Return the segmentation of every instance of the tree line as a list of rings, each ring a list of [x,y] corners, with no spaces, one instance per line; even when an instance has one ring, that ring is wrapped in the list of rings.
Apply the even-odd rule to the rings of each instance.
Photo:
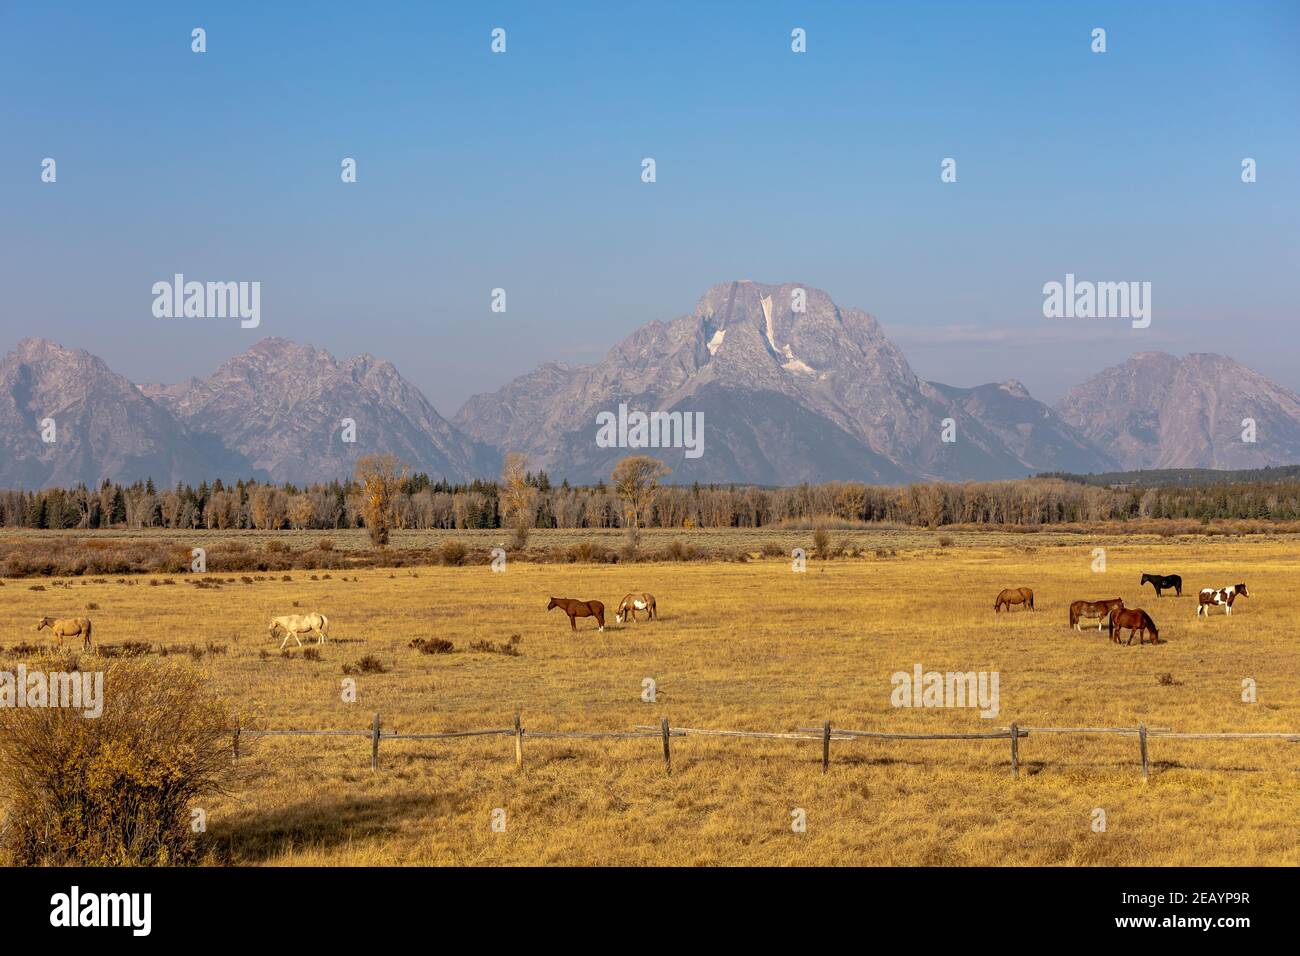
[[[0,492],[0,526],[55,529],[315,529],[369,528],[385,539],[389,529],[514,529],[517,538],[533,528],[747,528],[793,526],[828,521],[878,523],[932,527],[955,524],[1027,526],[1146,519],[1219,520],[1223,519],[1300,520],[1300,478],[1152,487],[1109,487],[1050,477],[984,482],[933,482],[884,487],[849,481],[772,488],[734,484],[665,484],[666,466],[642,455],[622,460],[609,480],[587,485],[553,484],[545,471],[530,472],[521,456],[508,456],[502,479],[452,483],[408,471],[391,456],[373,456],[359,464],[354,478],[302,486],[248,481],[185,484],[159,489],[152,481]]]

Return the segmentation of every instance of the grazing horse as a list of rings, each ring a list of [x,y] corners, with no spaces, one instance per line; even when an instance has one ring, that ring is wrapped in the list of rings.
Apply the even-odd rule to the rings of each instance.
[[[1152,644],[1160,644],[1158,630],[1149,615],[1143,609],[1119,609],[1112,611],[1109,617],[1109,632],[1112,640],[1116,643],[1120,643],[1120,631],[1125,628],[1130,628],[1130,635],[1127,644],[1131,645],[1134,635],[1138,636],[1140,645],[1145,642],[1145,635],[1149,630]]]
[[[592,616],[596,618],[599,631],[604,632],[604,604],[598,600],[588,601],[579,601],[575,599],[559,598],[551,596],[546,611],[559,607],[568,615],[572,630],[577,631],[575,618]]]
[[[657,620],[656,602],[654,596],[648,593],[643,593],[639,595],[629,594],[622,600],[616,613],[616,622],[622,624],[630,617],[635,623],[637,611],[645,611],[648,615],[648,620]]]
[[[1008,613],[1012,605],[1023,604],[1029,610],[1034,610],[1034,597],[1032,589],[1024,587],[1004,589],[999,593],[995,602],[994,610],[996,614],[1005,604]]]
[[[1072,602],[1069,609],[1069,618],[1070,626],[1077,631],[1081,631],[1080,622],[1082,618],[1098,619],[1097,631],[1101,631],[1109,614],[1114,610],[1124,608],[1124,601],[1120,598],[1091,602],[1079,600]]]
[[[1238,596],[1249,597],[1245,583],[1240,583],[1227,588],[1219,589],[1204,588],[1200,592],[1197,612],[1198,616],[1208,616],[1210,606],[1224,606],[1226,615],[1231,615],[1233,602]]]
[[[1163,589],[1175,589],[1177,596],[1181,598],[1181,588],[1182,580],[1180,575],[1163,575],[1143,573],[1140,582],[1140,586],[1149,582],[1154,586],[1157,597],[1160,597]]]
[[[90,619],[54,619],[47,617],[42,617],[38,622],[35,629],[39,631],[45,628],[49,628],[55,637],[61,642],[63,638],[81,636],[83,640],[83,649],[87,650],[91,649],[91,638],[92,624]]]
[[[298,635],[314,633],[317,637],[317,644],[324,643],[327,639],[328,620],[324,614],[311,613],[304,615],[289,615],[272,618],[268,629],[273,639],[282,630],[285,635],[280,646],[282,650],[291,636],[300,648],[303,644]]]

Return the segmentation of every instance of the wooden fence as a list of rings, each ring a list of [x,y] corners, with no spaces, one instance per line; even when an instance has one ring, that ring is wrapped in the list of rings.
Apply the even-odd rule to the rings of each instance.
[[[379,770],[380,743],[384,740],[442,740],[489,736],[513,736],[516,767],[523,768],[525,739],[625,739],[654,738],[662,740],[662,754],[666,773],[672,774],[672,738],[688,736],[821,742],[822,774],[829,772],[832,741],[877,740],[1005,740],[1009,741],[1011,774],[1018,779],[1020,766],[1019,741],[1034,734],[1113,735],[1137,737],[1143,782],[1150,778],[1149,742],[1151,738],[1174,740],[1282,740],[1294,743],[1300,742],[1300,732],[1176,732],[1166,728],[1148,728],[1144,723],[1134,727],[1023,727],[1014,722],[1008,727],[973,733],[901,733],[833,728],[829,719],[819,728],[799,728],[794,732],[772,732],[670,727],[668,717],[662,717],[658,726],[638,725],[628,732],[584,731],[528,731],[523,727],[520,710],[515,711],[512,727],[431,733],[400,733],[383,730],[381,716],[375,712],[369,729],[345,730],[298,730],[233,728],[233,758],[238,759],[242,737],[291,736],[358,736],[370,738],[372,770]]]

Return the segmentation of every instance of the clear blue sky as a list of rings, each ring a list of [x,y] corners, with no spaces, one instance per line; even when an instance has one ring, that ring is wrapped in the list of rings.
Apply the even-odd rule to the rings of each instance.
[[[470,393],[491,389],[547,358],[589,362],[643,322],[687,313],[708,285],[736,278],[807,283],[878,316],[921,374],[960,386],[1017,377],[1045,399],[1139,349],[1226,352],[1294,388],[1300,387],[1300,2],[510,4],[6,3],[0,6],[0,353],[33,333],[91,350],[137,382],[204,374],[263,335],[281,335],[349,355],[365,350],[390,359],[449,416]],[[1044,320],[1041,285],[1064,276],[1153,282],[1152,328]],[[262,281],[262,327],[252,332],[219,320],[155,320],[150,285],[179,271],[194,279]],[[1243,186],[1238,173],[1243,156],[1258,160],[1259,182]],[[357,158],[359,183],[340,183],[340,159]],[[939,162],[957,158],[958,183],[939,183]],[[58,160],[58,184],[39,182],[43,157]],[[489,52],[491,28],[507,29],[508,53]],[[489,311],[491,288],[507,289],[508,313]],[[191,53],[190,30],[207,28],[208,53]],[[658,183],[640,182],[642,157],[657,159]],[[807,29],[808,53],[791,53],[790,30]],[[1105,27],[1109,52],[1092,54],[1089,34]]]

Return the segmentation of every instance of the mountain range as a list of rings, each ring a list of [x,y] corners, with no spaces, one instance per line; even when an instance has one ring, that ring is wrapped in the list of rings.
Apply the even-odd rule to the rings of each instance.
[[[840,479],[873,482],[1015,478],[1042,471],[1081,473],[1152,468],[1249,468],[1300,462],[1300,396],[1221,355],[1142,352],[1074,387],[1054,408],[1038,401],[1016,380],[960,389],[919,378],[873,316],[856,308],[840,308],[823,291],[800,285],[733,281],[709,288],[690,314],[641,326],[594,364],[571,366],[551,361],[489,393],[472,396],[449,422],[389,362],[364,354],[342,362],[324,350],[269,337],[220,365],[209,377],[172,384],[133,384],[92,355],[41,339],[25,339],[0,362],[0,487],[31,487],[149,478],[161,483],[241,476],[303,483],[347,476],[361,455],[390,451],[419,471],[454,480],[495,476],[507,451],[526,452],[532,468],[578,483],[607,479],[616,460],[638,450],[661,458],[674,470],[670,480],[784,485]],[[597,440],[597,416],[620,408],[703,416],[703,448],[697,458],[680,448],[603,447]]]

